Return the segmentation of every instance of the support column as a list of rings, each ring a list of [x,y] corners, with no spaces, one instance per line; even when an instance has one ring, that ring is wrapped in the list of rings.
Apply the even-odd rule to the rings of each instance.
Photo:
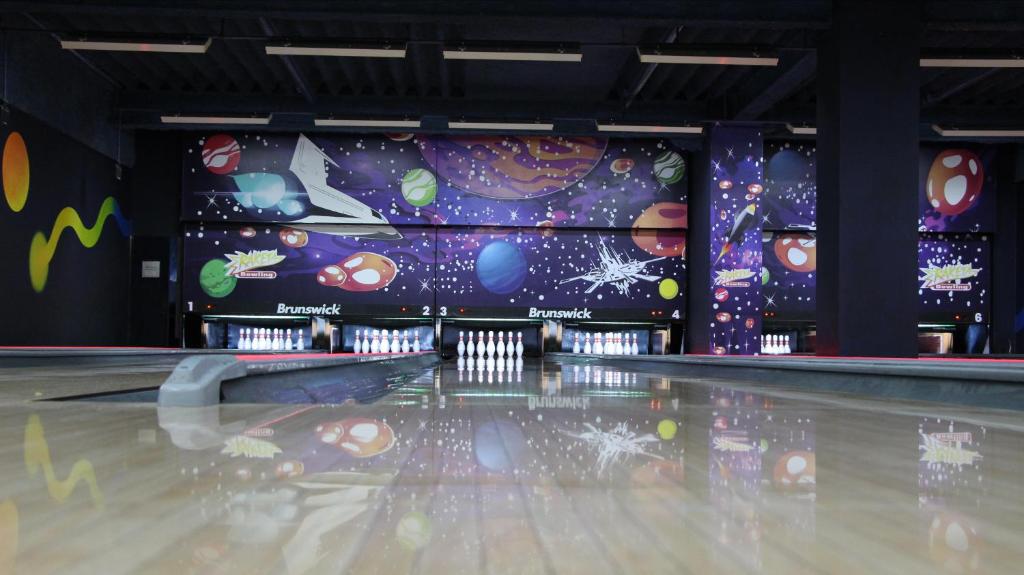
[[[760,351],[761,309],[762,218],[760,207],[763,167],[763,136],[757,128],[715,125],[709,131],[701,158],[703,175],[690,198],[688,271],[690,286],[689,320],[690,348],[697,353],[712,353],[718,355],[754,355]]]
[[[919,77],[921,7],[918,2],[892,2],[888,0],[835,0],[832,29],[825,35],[818,59],[817,270],[817,353],[821,355],[914,357],[917,353],[917,233],[920,88]]]

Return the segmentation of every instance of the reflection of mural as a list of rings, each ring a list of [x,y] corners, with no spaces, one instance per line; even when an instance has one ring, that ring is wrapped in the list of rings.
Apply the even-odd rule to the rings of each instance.
[[[685,157],[665,140],[607,140],[599,138],[540,136],[382,136],[215,134],[184,142],[183,218],[194,221],[242,221],[367,224],[383,226],[408,224],[495,225],[558,227],[631,227],[646,209],[660,202],[686,205],[687,174]],[[655,228],[670,227],[656,213],[636,225]],[[685,222],[685,217],[668,216],[672,227]]]
[[[361,306],[371,305],[379,312],[401,307],[433,306],[434,260],[435,236],[432,228],[404,228],[401,240],[381,240],[364,233],[369,226],[311,227],[307,230],[273,225],[251,226],[195,226],[186,229],[185,296],[194,306],[215,305],[218,310],[257,311],[290,315],[307,313],[304,309],[297,312],[295,308],[326,308],[324,315],[373,313]]]
[[[88,487],[90,496],[95,507],[101,510],[104,506],[104,497],[98,485],[92,463],[85,459],[79,459],[72,466],[65,479],[59,479],[53,464],[49,447],[40,418],[33,413],[26,424],[24,435],[24,462],[29,475],[33,476],[42,471],[46,486],[52,499],[59,503],[64,503],[74,492],[79,483],[85,483]]]
[[[712,278],[709,288],[714,295],[713,312],[715,320],[711,325],[709,347],[716,355],[735,354],[756,354],[760,347],[762,249],[761,244],[762,216],[759,209],[763,188],[761,183],[763,158],[760,133],[753,129],[717,127],[712,130],[709,152],[712,170],[710,189],[711,246],[709,254]]]

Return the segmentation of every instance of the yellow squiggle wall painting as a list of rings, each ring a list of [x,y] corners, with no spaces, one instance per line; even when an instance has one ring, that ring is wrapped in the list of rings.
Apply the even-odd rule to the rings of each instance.
[[[33,289],[37,292],[42,292],[46,285],[50,263],[57,249],[61,233],[67,228],[71,228],[76,234],[80,243],[87,248],[94,247],[102,234],[103,226],[109,215],[114,217],[123,235],[127,236],[131,234],[130,223],[122,214],[115,198],[107,197],[101,205],[93,227],[86,227],[77,211],[70,207],[63,208],[56,217],[49,238],[42,232],[37,232],[32,239],[29,256],[29,274]]]
[[[29,186],[29,161],[27,149],[24,139],[18,131],[12,131],[5,141],[2,158],[2,181],[5,198],[10,209],[15,212],[20,212],[27,201]]]
[[[79,482],[84,481],[88,486],[93,503],[97,509],[104,509],[104,497],[98,486],[93,466],[87,459],[80,459],[74,463],[67,478],[63,480],[57,479],[53,466],[48,445],[41,422],[38,416],[34,414],[29,417],[25,430],[24,451],[25,464],[29,475],[34,476],[42,469],[51,498],[62,504],[74,491]]]

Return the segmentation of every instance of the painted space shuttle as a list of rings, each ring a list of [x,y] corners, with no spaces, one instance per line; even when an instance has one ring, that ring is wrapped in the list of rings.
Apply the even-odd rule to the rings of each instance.
[[[391,226],[384,215],[342,191],[330,186],[327,181],[330,165],[340,169],[340,166],[304,135],[300,133],[289,168],[306,192],[311,205],[306,216],[288,224],[307,231],[336,235],[364,237],[369,239],[390,240],[402,239],[402,235]],[[356,224],[338,229],[337,224]]]

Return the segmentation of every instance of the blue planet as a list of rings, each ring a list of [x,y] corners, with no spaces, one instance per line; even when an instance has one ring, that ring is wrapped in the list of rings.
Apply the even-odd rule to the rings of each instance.
[[[780,183],[790,183],[795,184],[807,179],[807,173],[811,171],[809,167],[808,158],[793,150],[782,150],[771,157],[765,168],[765,180]]]
[[[476,261],[476,273],[481,284],[490,292],[500,294],[508,294],[513,292],[521,286],[527,275],[527,264],[524,256],[518,247],[505,241],[499,240],[489,244],[482,249]]]

